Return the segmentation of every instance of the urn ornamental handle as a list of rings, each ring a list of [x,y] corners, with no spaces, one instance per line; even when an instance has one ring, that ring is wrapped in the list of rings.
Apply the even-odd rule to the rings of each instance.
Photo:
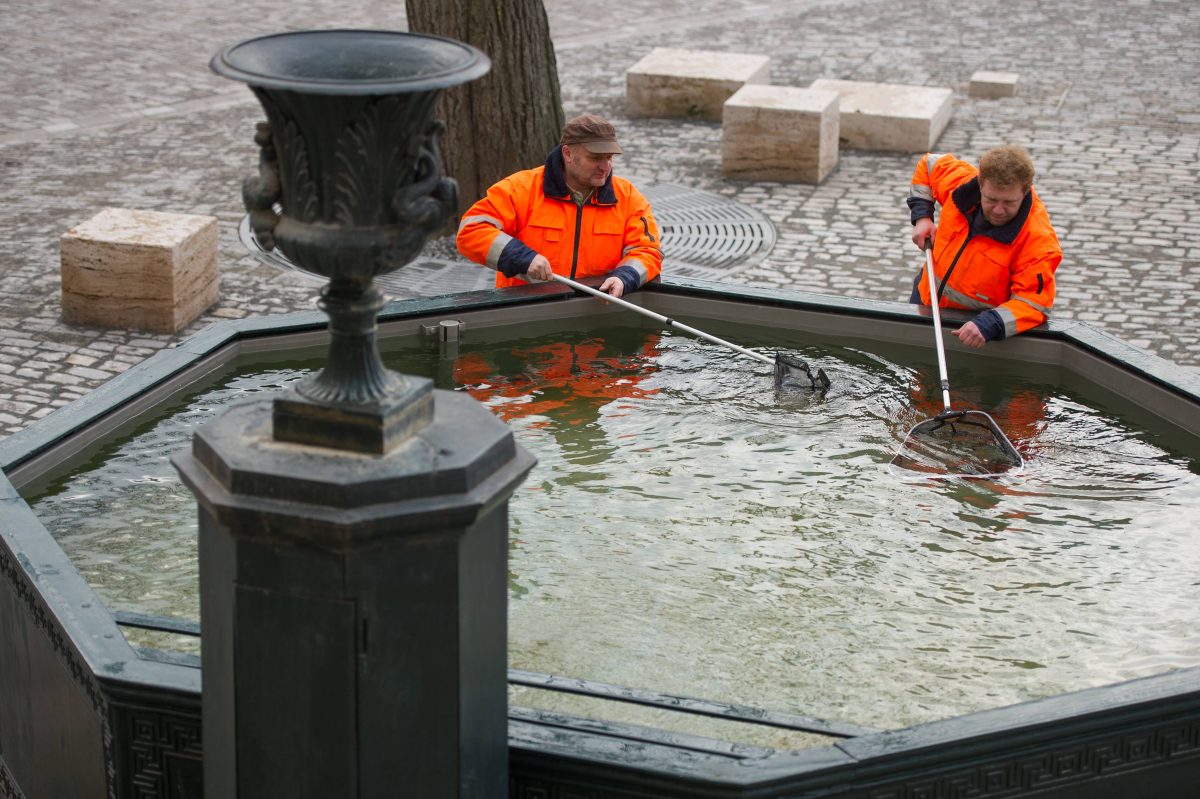
[[[256,125],[255,142],[260,147],[259,176],[245,179],[242,190],[243,203],[248,212],[251,226],[258,240],[266,250],[274,249],[275,245],[273,236],[274,228],[280,216],[274,209],[281,197],[279,171],[269,126],[266,122],[261,122]]]

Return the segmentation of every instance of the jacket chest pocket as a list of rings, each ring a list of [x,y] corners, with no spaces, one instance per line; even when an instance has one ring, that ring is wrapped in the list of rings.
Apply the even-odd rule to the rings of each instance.
[[[1010,296],[1011,276],[1010,253],[990,247],[980,249],[973,253],[967,265],[960,290],[981,301],[993,304],[999,304],[1008,300]]]
[[[623,226],[622,221],[615,212],[599,212],[595,215],[592,226],[593,233],[600,235],[609,235],[620,236],[623,232]]]
[[[621,257],[624,238],[624,227],[622,221],[614,211],[599,211],[595,216],[591,224],[592,238],[591,247],[595,259],[604,264],[607,269],[614,268]]]
[[[552,207],[541,207],[531,216],[520,238],[533,249],[553,261],[560,257],[559,249],[563,246],[563,242],[566,235],[565,228],[567,223],[564,212],[560,209]]]

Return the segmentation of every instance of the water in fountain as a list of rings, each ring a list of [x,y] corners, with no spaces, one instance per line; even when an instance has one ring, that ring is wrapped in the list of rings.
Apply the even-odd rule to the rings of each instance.
[[[1200,504],[1197,443],[1150,430],[1122,408],[1060,385],[1052,373],[987,364],[988,372],[954,368],[955,404],[988,410],[1028,460],[1023,474],[995,481],[924,481],[891,474],[886,465],[909,427],[941,409],[935,376],[923,356],[799,345],[790,352],[827,371],[835,384],[825,393],[778,394],[762,365],[693,339],[632,328],[465,345],[451,362],[421,345],[384,355],[394,369],[434,377],[440,387],[469,392],[507,422],[540,462],[511,500],[509,666],[891,728],[1200,663],[1194,619],[1200,588],[1190,567],[1199,553],[1188,519]],[[111,609],[195,619],[198,615],[194,501],[166,460],[172,450],[187,445],[192,429],[232,402],[274,390],[305,375],[312,363],[287,363],[231,377],[55,483],[35,503],[37,513]],[[195,651],[196,642],[179,639],[166,645]]]

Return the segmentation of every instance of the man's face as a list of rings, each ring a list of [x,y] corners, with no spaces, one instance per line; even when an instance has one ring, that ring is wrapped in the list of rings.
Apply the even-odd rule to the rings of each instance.
[[[563,155],[568,186],[577,191],[585,191],[603,186],[612,170],[613,154],[593,154],[581,145],[563,145]]]
[[[986,181],[980,181],[981,197],[981,206],[985,219],[994,226],[1001,226],[1012,220],[1016,215],[1028,190],[1019,186],[1001,187]]]

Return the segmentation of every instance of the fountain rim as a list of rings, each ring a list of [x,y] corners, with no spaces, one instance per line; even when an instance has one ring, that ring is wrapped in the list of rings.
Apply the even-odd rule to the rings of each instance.
[[[429,34],[381,29],[327,28],[280,32],[247,38],[228,45],[212,57],[209,64],[211,70],[221,76],[248,84],[252,87],[291,91],[299,93],[353,96],[378,96],[439,90],[474,80],[486,74],[492,66],[488,56],[472,45],[446,37]],[[356,38],[369,37],[400,45],[418,43],[459,55],[459,60],[440,70],[408,76],[389,76],[377,79],[361,79],[298,77],[255,70],[245,64],[237,65],[238,55],[257,50],[287,48],[304,40],[327,40],[321,44],[349,41]]]

